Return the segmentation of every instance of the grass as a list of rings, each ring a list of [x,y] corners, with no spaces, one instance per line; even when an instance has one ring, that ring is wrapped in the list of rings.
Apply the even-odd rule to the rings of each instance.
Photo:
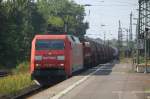
[[[120,63],[132,63],[132,58],[126,58],[120,57]]]
[[[140,60],[139,60],[141,64],[144,63],[145,63],[145,58],[144,57],[140,57]],[[147,60],[147,64],[150,64],[150,60],[148,58]]]
[[[144,91],[146,93],[150,93],[150,88],[145,88]]]
[[[141,55],[139,58],[139,64],[144,64],[145,63],[145,59],[143,55],[143,58]],[[150,64],[150,59],[148,57],[147,60],[147,64]],[[134,57],[135,59],[137,58],[135,57]]]
[[[31,78],[29,72],[29,62],[23,62],[19,64],[18,64],[15,69],[12,70],[13,74],[3,78],[0,78],[0,93],[1,95],[10,94],[14,94],[20,90],[29,86],[35,83],[31,80]]]
[[[29,72],[29,63],[30,62],[26,61],[24,62],[23,62],[17,65],[15,69],[12,70],[14,74],[21,73],[25,73]]]
[[[7,77],[1,78],[0,79],[0,93],[3,94],[13,94],[18,91],[29,86],[33,84],[33,83],[30,78],[30,74],[28,73],[23,73],[21,74],[22,73],[15,75],[11,75]]]

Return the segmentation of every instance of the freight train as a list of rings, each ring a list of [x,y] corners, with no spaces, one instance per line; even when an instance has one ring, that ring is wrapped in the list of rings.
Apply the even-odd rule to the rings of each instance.
[[[72,76],[73,73],[85,68],[90,68],[99,64],[108,62],[109,61],[113,60],[114,56],[113,55],[115,50],[113,48],[100,43],[92,39],[88,38],[81,38],[79,39],[78,37],[71,35],[36,35],[33,40],[32,43],[31,56],[31,60],[30,71],[32,78],[33,79],[37,81],[41,84],[44,82],[48,81],[55,78],[60,78],[67,77],[65,78]]]

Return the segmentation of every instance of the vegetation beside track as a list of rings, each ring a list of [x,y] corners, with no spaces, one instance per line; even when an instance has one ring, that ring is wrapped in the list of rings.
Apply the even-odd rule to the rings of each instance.
[[[2,95],[11,94],[12,94],[20,90],[29,86],[33,84],[33,82],[31,81],[29,73],[22,73],[24,74],[19,73],[21,74],[6,76],[8,77],[1,78],[0,83],[0,92]]]
[[[140,56],[139,58],[139,62],[140,64],[144,64],[145,62],[145,58]],[[147,59],[147,64],[150,64],[150,59]]]
[[[120,57],[120,63],[132,63],[132,58],[128,58]]]
[[[34,84],[34,83],[31,79],[29,72],[29,64],[28,62],[24,62],[20,64],[19,64],[16,69],[13,69],[12,72],[13,74],[6,77],[0,78],[0,95],[14,94],[15,93],[22,89],[23,89]]]

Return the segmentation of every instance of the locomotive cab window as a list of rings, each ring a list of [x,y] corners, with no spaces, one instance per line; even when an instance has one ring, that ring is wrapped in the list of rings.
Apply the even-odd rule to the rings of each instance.
[[[62,40],[37,40],[36,43],[36,50],[64,50],[65,46],[64,41]]]

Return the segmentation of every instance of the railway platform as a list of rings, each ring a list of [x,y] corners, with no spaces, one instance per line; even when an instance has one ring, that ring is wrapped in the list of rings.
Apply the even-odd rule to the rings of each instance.
[[[112,63],[102,64],[94,68],[90,69],[85,72],[78,75],[76,75],[54,86],[36,94],[29,97],[26,99],[150,99],[150,74],[137,73],[133,72],[132,71],[132,64],[128,63],[118,63],[114,62]]]

